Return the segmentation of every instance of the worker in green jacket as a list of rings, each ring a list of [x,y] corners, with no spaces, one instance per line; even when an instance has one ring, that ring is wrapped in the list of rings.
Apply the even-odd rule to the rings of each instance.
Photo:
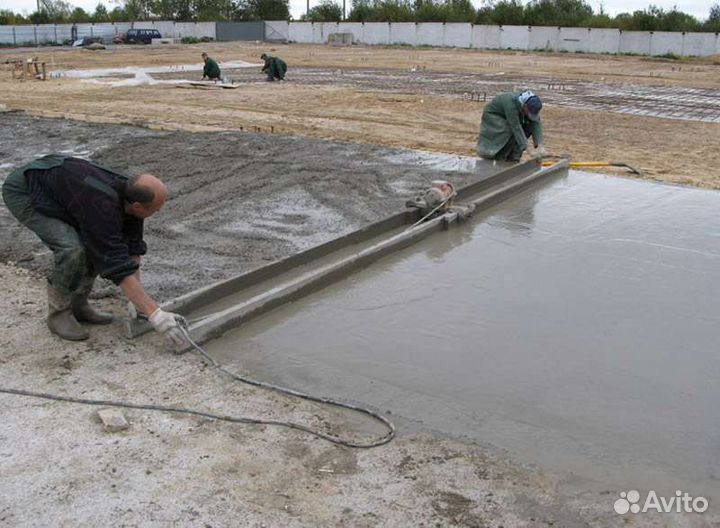
[[[217,62],[213,59],[208,56],[204,51],[201,55],[204,61],[203,79],[216,80],[221,80],[221,72]]]
[[[260,73],[267,73],[267,82],[271,82],[277,79],[283,81],[287,70],[287,64],[280,58],[267,55],[268,54],[263,53],[260,58],[264,60],[264,65]]]
[[[477,148],[479,156],[486,159],[513,162],[518,162],[525,150],[529,150],[528,138],[532,137],[535,150],[531,157],[540,158],[546,154],[543,144],[543,126],[539,116],[542,105],[541,99],[530,91],[502,93],[493,98],[483,111]]]

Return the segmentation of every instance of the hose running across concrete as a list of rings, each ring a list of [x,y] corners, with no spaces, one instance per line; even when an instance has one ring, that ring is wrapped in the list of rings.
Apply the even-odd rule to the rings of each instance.
[[[187,408],[136,403],[114,400],[99,400],[73,397],[25,390],[0,387],[0,393],[38,398],[49,400],[96,406],[116,407],[186,414],[235,423],[277,426],[301,431],[341,446],[357,448],[371,448],[380,446],[388,443],[395,437],[396,429],[392,422],[380,414],[369,409],[323,397],[315,396],[291,389],[241,376],[226,369],[222,366],[199,345],[193,341],[184,326],[183,333],[195,350],[204,358],[211,363],[214,369],[231,377],[233,380],[306,400],[329,405],[362,413],[383,424],[389,430],[385,435],[373,441],[365,443],[349,441],[310,428],[304,425],[286,421],[259,419],[240,416],[224,415]]]

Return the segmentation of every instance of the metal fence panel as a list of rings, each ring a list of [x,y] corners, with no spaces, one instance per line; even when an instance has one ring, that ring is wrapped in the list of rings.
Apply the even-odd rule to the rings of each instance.
[[[265,40],[265,23],[261,21],[259,22],[218,22],[216,26],[216,41],[236,41],[261,40]]]

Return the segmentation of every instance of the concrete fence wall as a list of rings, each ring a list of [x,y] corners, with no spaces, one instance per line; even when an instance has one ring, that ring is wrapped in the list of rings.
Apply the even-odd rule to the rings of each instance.
[[[265,39],[273,41],[287,41],[303,43],[327,43],[330,33],[352,33],[355,43],[377,45],[406,45],[490,49],[539,50],[596,53],[629,53],[647,55],[663,55],[668,54],[702,56],[720,54],[720,35],[711,33],[651,32],[623,31],[615,29],[571,28],[515,26],[491,26],[460,23],[325,23],[266,21],[265,26]],[[105,24],[77,24],[78,36],[100,37],[110,40],[116,34],[131,28],[157,28],[164,37],[208,37],[217,39],[217,22],[192,23],[165,21],[148,22]],[[0,44],[31,45],[47,43],[60,43],[70,39],[72,24],[59,25],[0,26]]]
[[[488,26],[457,23],[336,23],[285,22],[267,22],[275,36],[273,40],[285,40],[301,43],[326,43],[328,34],[334,32],[351,32],[355,43],[382,45],[420,45],[486,49],[539,50],[596,53],[630,53],[646,55],[664,55],[670,53],[681,55],[707,56],[720,53],[720,37],[713,33],[647,32],[621,31],[616,29],[584,28],[567,28],[528,26]]]
[[[98,37],[110,41],[116,34],[126,32],[129,28],[147,29],[154,28],[159,30],[163,37],[175,38],[190,37],[207,37],[216,38],[216,22],[210,22],[203,23],[169,22],[157,21],[159,22],[114,23],[98,24],[76,24],[78,38],[89,37]],[[26,25],[12,26],[0,25],[0,44],[23,45],[34,45],[54,43],[62,43],[71,39],[72,24],[46,24],[44,25]]]

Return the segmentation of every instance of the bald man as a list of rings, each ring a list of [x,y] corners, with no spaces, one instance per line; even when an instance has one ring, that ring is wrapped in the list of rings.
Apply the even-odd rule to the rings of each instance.
[[[147,316],[155,329],[163,334],[179,350],[186,345],[180,326],[180,316],[161,310],[156,302],[146,293],[139,280],[140,259],[147,249],[143,236],[143,221],[163,208],[167,193],[165,185],[152,174],[144,174],[131,178],[81,159],[59,155],[48,155],[10,173],[2,188],[3,199],[9,210],[21,223],[33,231],[54,254],[54,266],[48,279],[48,327],[55,334],[67,340],[84,340],[90,336],[80,322],[101,325],[112,323],[112,316],[89,306],[88,299],[97,275],[110,280],[121,287],[130,301]]]

